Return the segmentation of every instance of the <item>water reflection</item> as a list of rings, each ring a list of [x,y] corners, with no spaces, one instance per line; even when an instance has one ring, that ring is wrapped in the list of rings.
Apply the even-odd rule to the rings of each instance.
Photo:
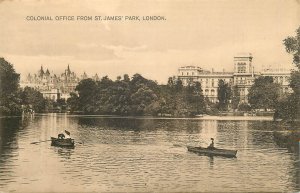
[[[53,147],[54,151],[61,157],[65,159],[71,159],[71,157],[74,152],[74,149],[76,148],[72,148],[64,147],[65,148],[57,147]]]
[[[23,128],[22,122],[23,123],[25,123],[19,118],[11,118],[1,119],[0,117],[0,153],[1,157],[7,155],[9,156],[14,150],[18,148],[18,139],[17,141],[18,135],[18,131]]]
[[[214,156],[211,156],[209,157],[210,169],[213,169],[214,163]]]
[[[157,119],[123,118],[83,117],[73,117],[66,114],[46,114],[41,116],[12,119],[5,118],[1,119],[0,132],[0,191],[57,192],[65,191],[90,192],[94,191],[115,192],[133,191],[138,192],[154,191],[158,192],[175,191],[201,191],[224,192],[237,191],[241,192],[258,191],[281,191],[288,192],[299,191],[299,155],[288,152],[286,148],[278,145],[273,134],[275,128],[272,122],[260,121],[224,121],[185,119]],[[211,137],[215,138],[215,145],[221,148],[238,149],[237,159],[202,156],[187,152],[186,145],[193,145],[208,146]],[[84,142],[84,144],[77,143],[75,150],[50,146],[50,142],[35,144],[29,144],[34,141],[46,140],[65,129],[69,130],[76,142]]]
[[[14,174],[14,170],[15,170],[17,166],[15,162],[18,158],[18,150],[19,146],[17,138],[18,138],[18,132],[22,127],[21,121],[20,118],[8,118],[6,119],[0,119],[0,187],[5,185],[6,183],[7,182],[1,180],[2,178],[6,179],[12,183],[16,181],[14,180],[16,177]]]

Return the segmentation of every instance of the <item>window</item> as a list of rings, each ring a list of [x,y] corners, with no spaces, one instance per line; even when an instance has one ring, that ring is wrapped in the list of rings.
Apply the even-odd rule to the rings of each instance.
[[[238,73],[245,73],[246,71],[246,63],[238,63]]]
[[[207,88],[205,91],[205,92],[206,97],[209,93],[209,90]]]
[[[285,78],[286,83],[287,81],[288,83],[288,79],[289,79],[287,75]]]

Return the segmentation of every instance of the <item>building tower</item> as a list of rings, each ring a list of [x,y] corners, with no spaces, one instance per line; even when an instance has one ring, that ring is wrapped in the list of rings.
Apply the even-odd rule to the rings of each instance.
[[[238,88],[240,95],[241,102],[248,102],[248,98],[247,96],[250,88],[254,81],[254,70],[252,66],[252,60],[253,58],[251,53],[241,53],[234,57],[234,72],[233,76],[234,80],[234,86],[235,84]]]
[[[252,73],[252,58],[253,58],[251,53],[241,53],[243,54],[238,54],[238,55],[234,57],[234,73]]]

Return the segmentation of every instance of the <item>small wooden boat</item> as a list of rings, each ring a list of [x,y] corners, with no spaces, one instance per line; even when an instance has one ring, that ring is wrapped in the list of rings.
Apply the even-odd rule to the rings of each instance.
[[[215,149],[199,147],[187,146],[188,151],[200,154],[202,154],[210,156],[217,156],[232,157],[236,157],[237,151],[238,150],[230,150],[214,148]]]
[[[51,137],[51,146],[66,147],[73,147],[75,146],[75,142],[74,139],[69,138],[65,138],[63,139]]]

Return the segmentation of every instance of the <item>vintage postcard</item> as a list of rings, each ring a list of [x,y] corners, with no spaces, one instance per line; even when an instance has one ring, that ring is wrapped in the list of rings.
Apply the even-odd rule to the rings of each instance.
[[[300,192],[300,186],[300,90],[300,0],[251,0],[84,0],[80,1],[68,0],[0,0],[0,193],[19,192],[239,192]]]

